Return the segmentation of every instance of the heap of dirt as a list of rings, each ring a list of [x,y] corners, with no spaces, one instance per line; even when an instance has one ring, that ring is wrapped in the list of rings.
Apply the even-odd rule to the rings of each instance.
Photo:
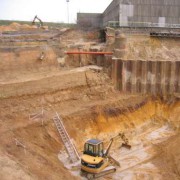
[[[33,26],[26,24],[21,25],[21,24],[13,22],[14,23],[9,24],[11,25],[4,26],[0,26],[0,32],[11,31],[28,30],[30,30],[37,29],[37,27],[35,26]]]

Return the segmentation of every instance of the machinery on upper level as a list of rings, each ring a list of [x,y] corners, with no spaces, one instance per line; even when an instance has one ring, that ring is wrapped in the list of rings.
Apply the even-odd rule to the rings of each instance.
[[[36,18],[39,22],[40,24],[40,27],[43,27],[43,23],[41,19],[37,17],[39,16],[36,15],[33,20],[32,23],[32,25],[35,25]]]
[[[105,175],[116,171],[116,169],[115,167],[110,165],[109,154],[110,149],[114,140],[119,137],[123,140],[121,147],[124,147],[130,149],[131,147],[131,145],[129,145],[129,142],[124,133],[119,133],[118,135],[112,138],[111,139],[108,146],[106,150],[104,150],[104,145],[103,141],[95,139],[91,139],[85,142],[83,154],[81,158],[81,169],[82,173],[86,175],[89,179],[94,178],[100,177]]]

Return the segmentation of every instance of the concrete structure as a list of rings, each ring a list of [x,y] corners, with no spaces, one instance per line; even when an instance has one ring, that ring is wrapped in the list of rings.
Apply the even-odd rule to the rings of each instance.
[[[111,3],[106,9],[103,13],[103,17],[102,22],[103,20],[103,26],[107,26],[109,21],[114,21],[118,22],[119,20],[119,13],[120,9],[119,4],[120,6],[120,1],[118,0],[113,0]]]
[[[180,28],[180,0],[113,0],[111,3],[102,14],[94,14],[94,16],[91,14],[82,13],[78,13],[78,15],[77,19],[79,26],[83,20],[90,23],[92,28],[93,27],[104,27],[109,25],[113,26],[134,27],[176,27]]]
[[[116,88],[117,89],[124,92],[145,94],[160,95],[166,96],[167,95],[171,95],[175,93],[180,93],[180,61],[178,58],[170,59],[159,59],[154,60],[153,58],[148,60],[144,59],[137,59],[131,60],[124,58],[127,51],[126,46],[127,48],[127,40],[125,36],[121,34],[115,37],[114,45],[114,54],[112,60],[112,78]]]
[[[112,66],[112,78],[115,84],[116,88],[120,90],[125,92],[158,95],[170,95],[174,93],[180,93],[180,61],[178,58],[172,59],[171,58],[167,59],[166,58],[162,59],[145,58],[139,59],[137,58],[133,60],[125,58],[127,51],[127,39],[123,36],[118,36],[113,29],[107,29],[107,36],[112,37],[107,39],[107,46],[112,48],[114,52],[113,57],[111,60]],[[111,3],[101,15],[95,16],[91,18],[86,14],[79,14],[78,17],[79,17],[78,22],[85,21],[91,21],[91,27],[96,27],[102,28],[110,25],[118,27],[155,27],[156,31],[166,28],[178,28],[174,31],[179,31],[180,25],[180,0],[113,0]],[[105,58],[104,62],[104,66],[109,65],[110,60]]]
[[[89,28],[87,29],[93,28],[97,28],[102,27],[102,14],[96,13],[77,13],[77,22],[78,26],[80,26],[82,28]]]

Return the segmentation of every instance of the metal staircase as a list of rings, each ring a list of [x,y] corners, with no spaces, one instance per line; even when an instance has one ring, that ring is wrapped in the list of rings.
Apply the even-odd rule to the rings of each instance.
[[[77,151],[70,138],[63,124],[62,119],[56,111],[56,117],[55,115],[53,119],[58,131],[65,146],[68,154],[73,164],[74,163],[76,162],[79,161],[80,158]]]

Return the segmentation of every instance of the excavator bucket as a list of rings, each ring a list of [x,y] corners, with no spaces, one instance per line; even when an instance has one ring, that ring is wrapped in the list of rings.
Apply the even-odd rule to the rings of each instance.
[[[124,143],[122,143],[121,147],[124,147],[128,149],[131,149],[131,145]]]

